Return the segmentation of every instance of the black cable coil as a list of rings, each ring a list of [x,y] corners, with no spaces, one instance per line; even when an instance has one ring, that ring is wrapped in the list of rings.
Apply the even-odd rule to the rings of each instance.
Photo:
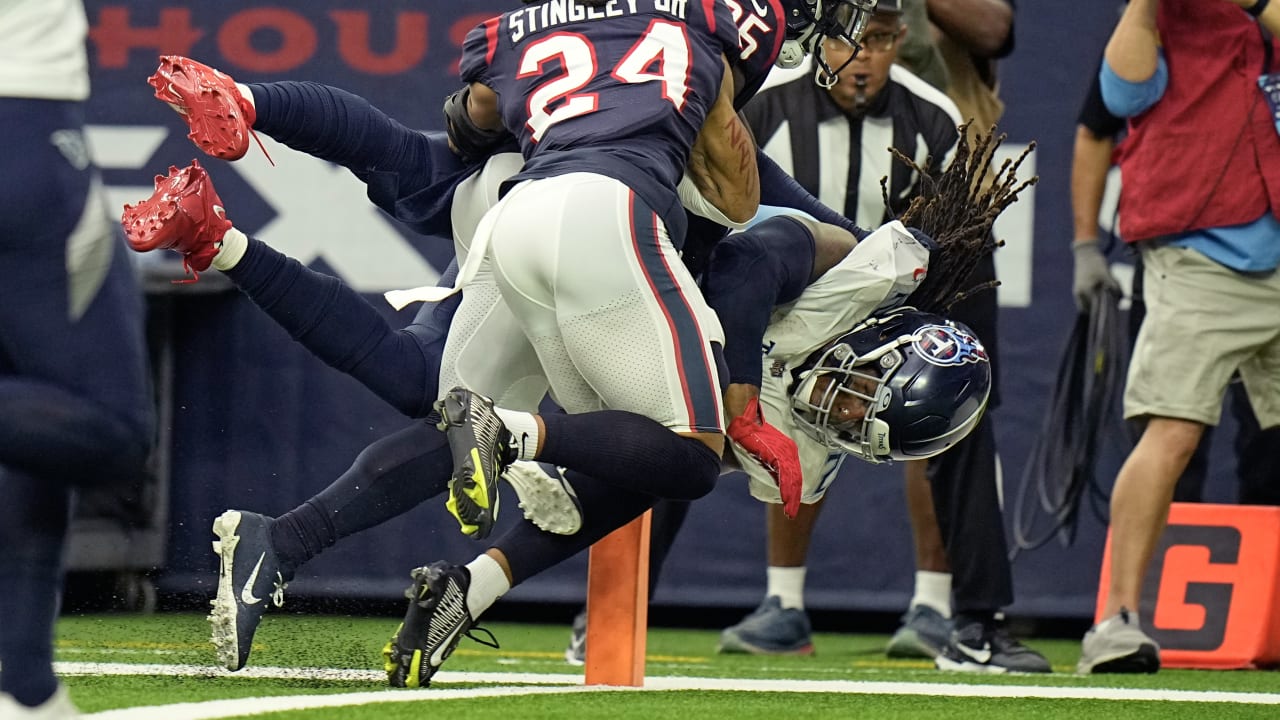
[[[1127,450],[1133,441],[1122,417],[1121,399],[1128,362],[1128,339],[1119,308],[1119,292],[1098,288],[1089,313],[1079,313],[1062,355],[1045,420],[1029,455],[1016,492],[1012,516],[1013,545],[1009,554],[1011,559],[1024,550],[1033,550],[1046,544],[1056,536],[1065,548],[1075,541],[1082,501],[1088,498],[1090,508],[1103,524],[1107,524],[1110,484],[1104,487],[1096,475],[1096,465],[1104,445]],[[1048,518],[1037,517],[1037,510]]]

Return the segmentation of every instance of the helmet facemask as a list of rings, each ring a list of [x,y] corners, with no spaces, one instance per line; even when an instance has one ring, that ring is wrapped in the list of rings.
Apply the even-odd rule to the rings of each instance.
[[[813,54],[817,67],[815,81],[823,88],[831,87],[838,80],[838,74],[854,58],[861,47],[861,39],[878,0],[797,0],[790,4],[786,37],[776,64],[785,69],[798,67],[806,55]],[[832,68],[826,60],[823,39],[831,38],[849,45],[855,52],[838,68]]]
[[[941,317],[904,307],[868,319],[815,353],[795,371],[790,393],[791,412],[801,430],[831,450],[849,454],[871,463],[929,458],[942,452],[964,438],[977,423],[985,409],[991,386],[991,367],[986,351],[967,327]]]
[[[890,426],[877,415],[887,409],[892,400],[892,394],[888,384],[903,361],[903,355],[896,350],[896,344],[888,344],[865,356],[858,356],[848,344],[838,343],[825,350],[811,369],[800,374],[791,397],[793,414],[802,430],[831,450],[847,453],[871,463],[879,463],[890,459]]]

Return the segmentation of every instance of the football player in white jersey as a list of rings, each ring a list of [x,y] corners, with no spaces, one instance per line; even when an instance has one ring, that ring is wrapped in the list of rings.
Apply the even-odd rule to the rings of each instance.
[[[929,310],[943,310],[961,296],[979,290],[968,279],[976,263],[995,248],[988,235],[994,219],[1027,184],[1016,183],[1016,162],[996,193],[970,199],[970,179],[985,170],[991,137],[970,151],[966,144],[929,194],[904,211],[902,221],[925,224],[924,233],[893,221],[859,243],[841,229],[787,217],[773,218],[717,244],[702,286],[709,304],[718,311],[725,331],[729,386],[725,396],[726,411],[736,417],[727,430],[737,457],[756,480],[755,494],[765,500],[793,506],[795,492],[812,502],[822,496],[828,456],[834,451],[873,462],[929,458],[962,439],[980,418],[991,386],[990,365],[981,344],[966,327],[902,304],[906,301]],[[655,495],[571,479],[584,512],[584,527],[573,536],[551,536],[520,525],[498,539],[485,555],[503,571],[503,577],[472,574],[464,567],[441,561],[414,570],[415,584],[427,590],[411,600],[406,618],[390,649],[389,661],[417,647],[422,657],[408,664],[408,684],[425,684],[484,610],[509,588],[580,551],[653,506]],[[802,461],[789,437],[763,420],[760,397],[773,406],[769,419],[809,446]],[[789,487],[781,479],[803,471],[803,488]]]

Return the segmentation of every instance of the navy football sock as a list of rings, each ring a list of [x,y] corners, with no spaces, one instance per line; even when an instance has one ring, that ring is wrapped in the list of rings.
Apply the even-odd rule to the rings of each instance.
[[[543,532],[530,522],[520,522],[494,542],[493,547],[501,550],[506,557],[512,573],[514,586],[587,548],[611,532],[634,519],[653,506],[657,498],[651,494],[626,491],[569,469],[564,475],[576,493],[582,509],[583,525],[578,533],[566,536]]]
[[[272,543],[282,562],[292,571],[340,539],[398,516],[445,491],[453,470],[452,455],[445,434],[425,422],[415,422],[409,427],[376,441],[364,450],[349,469],[333,483],[311,499],[277,519],[271,531]]]
[[[225,273],[253,302],[303,346],[328,365],[354,378],[409,417],[426,417],[437,395],[438,360],[443,338],[416,326],[397,330],[364,297],[334,277],[310,269],[252,237],[242,260]]]
[[[541,414],[546,430],[538,460],[576,470],[615,487],[670,499],[691,500],[704,496],[713,489],[720,470],[720,458],[701,441],[676,434],[653,420],[631,412],[608,410],[581,414]]]
[[[71,491],[66,485],[33,478],[10,470],[0,469],[0,556],[0,658],[0,691],[8,693],[24,705],[35,706],[47,700],[57,688],[57,681],[52,668],[52,648],[54,625],[60,602],[63,546],[68,526]]]
[[[649,561],[649,588],[650,598],[655,593],[660,577],[662,568],[673,544],[688,514],[691,505],[690,501],[667,500],[663,499],[654,505],[651,521]]]

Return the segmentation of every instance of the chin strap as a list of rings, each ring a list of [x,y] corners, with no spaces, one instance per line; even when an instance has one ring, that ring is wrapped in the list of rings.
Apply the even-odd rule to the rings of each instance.
[[[854,60],[862,49],[860,45],[854,45],[854,51],[846,61],[838,68],[832,69],[826,59],[825,47],[819,42],[816,46],[814,53],[815,59],[815,84],[824,89],[828,89],[838,82],[840,73]]]

